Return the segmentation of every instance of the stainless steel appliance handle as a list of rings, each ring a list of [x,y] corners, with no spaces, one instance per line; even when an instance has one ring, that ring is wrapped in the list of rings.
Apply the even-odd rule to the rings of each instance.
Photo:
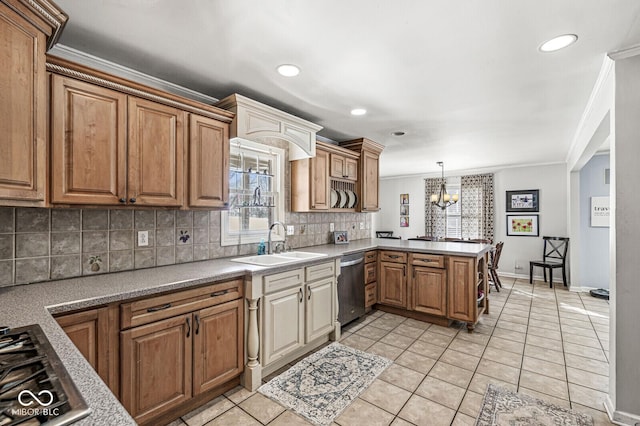
[[[346,267],[355,265],[363,262],[364,260],[364,258],[360,258],[352,261],[345,262],[341,262],[341,267]]]

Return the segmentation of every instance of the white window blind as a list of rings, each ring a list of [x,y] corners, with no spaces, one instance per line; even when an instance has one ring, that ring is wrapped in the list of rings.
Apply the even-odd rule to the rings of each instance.
[[[451,195],[458,194],[459,198],[458,202],[450,206],[445,210],[446,218],[446,237],[451,238],[462,238],[461,206],[462,200],[460,196],[460,185],[447,185],[447,192]]]

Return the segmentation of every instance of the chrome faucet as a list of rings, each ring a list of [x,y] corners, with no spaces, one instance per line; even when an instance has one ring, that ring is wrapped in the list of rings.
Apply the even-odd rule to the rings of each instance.
[[[269,230],[268,237],[267,250],[267,254],[272,254],[272,244],[271,246],[272,240],[272,232],[273,228],[277,225],[281,225],[283,228],[285,241],[284,239],[285,248],[286,246],[286,227],[282,222],[276,221],[270,225]]]

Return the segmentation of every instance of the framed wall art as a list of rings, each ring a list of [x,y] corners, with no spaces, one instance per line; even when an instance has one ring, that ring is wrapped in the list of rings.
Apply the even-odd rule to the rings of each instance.
[[[507,223],[507,236],[526,236],[539,237],[539,215],[535,214],[536,215],[506,215]]]
[[[346,231],[335,231],[334,234],[334,244],[347,244],[349,241],[348,236],[348,232]]]
[[[539,212],[539,190],[522,190],[506,191],[506,212]]]

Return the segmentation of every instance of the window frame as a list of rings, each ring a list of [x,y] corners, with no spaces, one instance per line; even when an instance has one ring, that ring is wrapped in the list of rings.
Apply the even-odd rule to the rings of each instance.
[[[241,153],[249,155],[254,155],[257,153],[266,157],[274,156],[272,175],[273,177],[272,190],[274,194],[273,221],[278,221],[283,222],[285,217],[285,188],[284,181],[286,161],[286,153],[284,149],[261,143],[236,138],[230,141],[230,156],[236,153]],[[221,211],[220,242],[220,246],[227,246],[258,243],[262,240],[266,240],[268,236],[268,230],[241,230],[237,232],[230,230],[229,221],[229,211],[233,209],[232,201],[233,197],[231,188],[229,188],[230,205],[228,210]],[[272,241],[284,241],[285,237],[283,227],[274,227],[272,234]],[[228,171],[230,183],[231,181],[231,164]]]

